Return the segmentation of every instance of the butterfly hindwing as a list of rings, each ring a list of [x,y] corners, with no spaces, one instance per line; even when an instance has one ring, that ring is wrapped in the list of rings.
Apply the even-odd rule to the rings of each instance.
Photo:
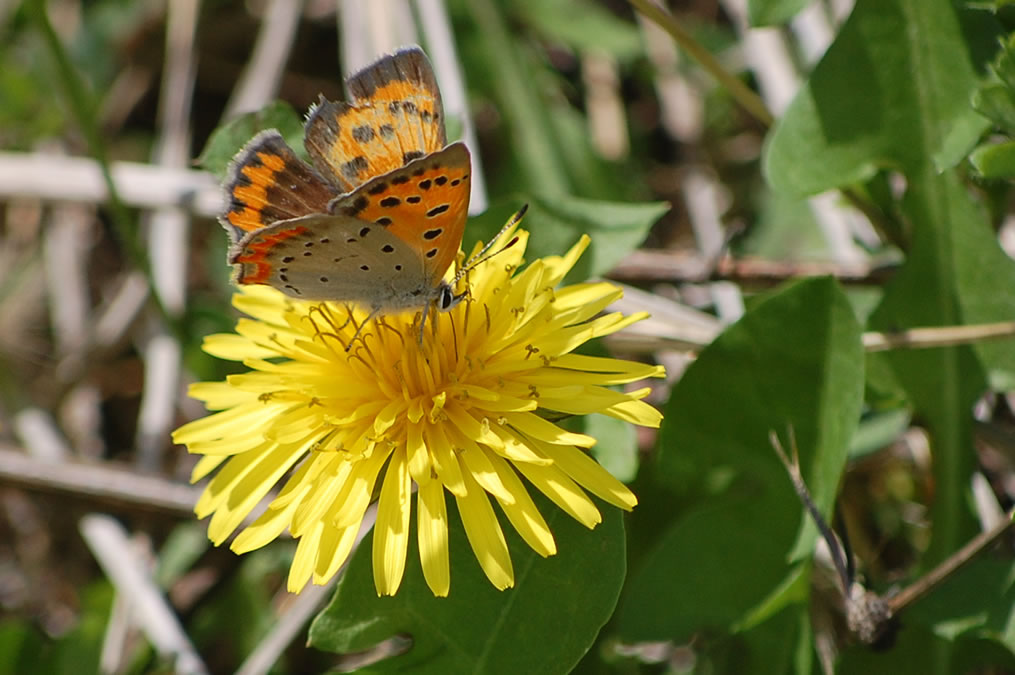
[[[229,233],[231,241],[236,242],[247,232],[267,226],[275,222],[326,211],[327,205],[338,193],[315,169],[297,157],[278,132],[272,129],[260,132],[238,153],[231,164],[225,186],[226,195],[229,202],[228,209],[220,220]]]
[[[425,305],[433,291],[432,285],[425,283],[421,260],[408,246],[381,226],[347,216],[318,214],[279,223],[248,234],[232,248],[228,260],[235,265],[235,280],[241,284],[258,283],[270,285],[290,296],[302,299],[365,303],[375,309],[388,310],[401,309]]]
[[[457,254],[464,233],[470,196],[471,170],[470,154],[463,143],[454,143],[443,150],[412,161],[406,166],[370,180],[352,194],[336,198],[329,208],[331,213],[352,217],[382,226],[416,253],[422,261],[427,283],[436,284],[443,276]]]
[[[351,77],[346,83],[352,100],[348,102],[332,102],[323,99],[310,113],[306,126],[305,146],[318,170],[329,177],[342,192],[352,191],[368,179],[404,166],[414,159],[440,150],[446,143],[443,106],[432,67],[422,50],[415,46],[385,57]]]

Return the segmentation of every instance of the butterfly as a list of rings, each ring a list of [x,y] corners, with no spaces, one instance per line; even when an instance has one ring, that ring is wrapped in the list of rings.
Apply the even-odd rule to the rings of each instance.
[[[234,281],[239,284],[267,284],[296,299],[358,303],[376,315],[423,308],[420,336],[430,307],[447,312],[465,296],[444,278],[461,245],[469,204],[471,163],[469,150],[461,142],[447,144],[443,105],[431,64],[420,48],[411,46],[381,58],[347,79],[348,101],[333,102],[323,98],[308,112],[303,143],[312,163],[303,162],[275,129],[257,134],[234,158],[224,187],[230,205],[220,220],[232,239],[227,261],[234,266]]]

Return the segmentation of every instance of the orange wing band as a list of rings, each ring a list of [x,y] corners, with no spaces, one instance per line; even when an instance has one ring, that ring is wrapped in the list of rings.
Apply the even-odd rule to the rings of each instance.
[[[299,226],[269,234],[259,234],[247,244],[240,247],[243,253],[234,257],[231,262],[239,266],[235,276],[236,283],[243,284],[267,284],[274,266],[268,257],[276,245],[285,240],[305,233],[307,228]]]

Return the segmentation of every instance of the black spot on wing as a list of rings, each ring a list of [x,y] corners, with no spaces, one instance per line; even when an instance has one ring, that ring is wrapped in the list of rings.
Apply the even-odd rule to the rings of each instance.
[[[383,193],[388,189],[388,184],[382,181],[374,185],[367,190],[369,194],[373,195],[377,195]]]
[[[439,186],[443,186],[444,185],[448,182],[448,178],[447,177],[442,175],[434,179],[435,184]]]
[[[391,253],[395,251],[394,247],[389,244],[385,244],[382,248],[382,252],[389,253]]]
[[[374,130],[368,125],[362,125],[353,128],[351,133],[354,140],[360,143],[367,143],[373,140],[375,136]]]
[[[350,181],[356,180],[361,173],[368,169],[369,165],[366,157],[361,155],[354,158],[342,164],[340,170],[343,177]]]
[[[406,197],[405,202],[412,204],[417,204],[421,202],[422,198],[418,195],[414,195],[412,196]]]
[[[408,176],[403,174],[396,176],[391,179],[392,184],[400,185],[406,183],[410,180]]]
[[[434,248],[430,250],[425,253],[427,258],[433,258],[438,252],[438,248]]]
[[[441,235],[443,230],[440,228],[437,228],[426,231],[423,235],[424,239],[428,240],[432,240]]]
[[[380,200],[379,205],[386,208],[393,208],[398,206],[402,203],[400,198],[392,196],[390,196]]]
[[[361,195],[355,199],[353,203],[342,208],[342,214],[348,216],[354,217],[355,216],[369,205],[369,201],[365,196]]]
[[[359,235],[361,238],[366,236],[370,231],[370,227],[364,227],[360,229]]]
[[[403,164],[407,164],[413,160],[417,159],[424,156],[424,153],[417,151],[411,151],[403,154]]]
[[[430,209],[426,214],[427,218],[432,218],[445,212],[449,210],[450,206],[449,204],[443,204]]]

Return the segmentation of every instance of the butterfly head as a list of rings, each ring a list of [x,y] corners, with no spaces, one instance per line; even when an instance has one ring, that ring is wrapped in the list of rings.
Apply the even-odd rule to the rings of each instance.
[[[460,293],[456,293],[452,285],[442,280],[436,290],[436,299],[434,303],[439,311],[444,312],[449,311],[458,305],[465,297],[469,291],[467,290]]]

